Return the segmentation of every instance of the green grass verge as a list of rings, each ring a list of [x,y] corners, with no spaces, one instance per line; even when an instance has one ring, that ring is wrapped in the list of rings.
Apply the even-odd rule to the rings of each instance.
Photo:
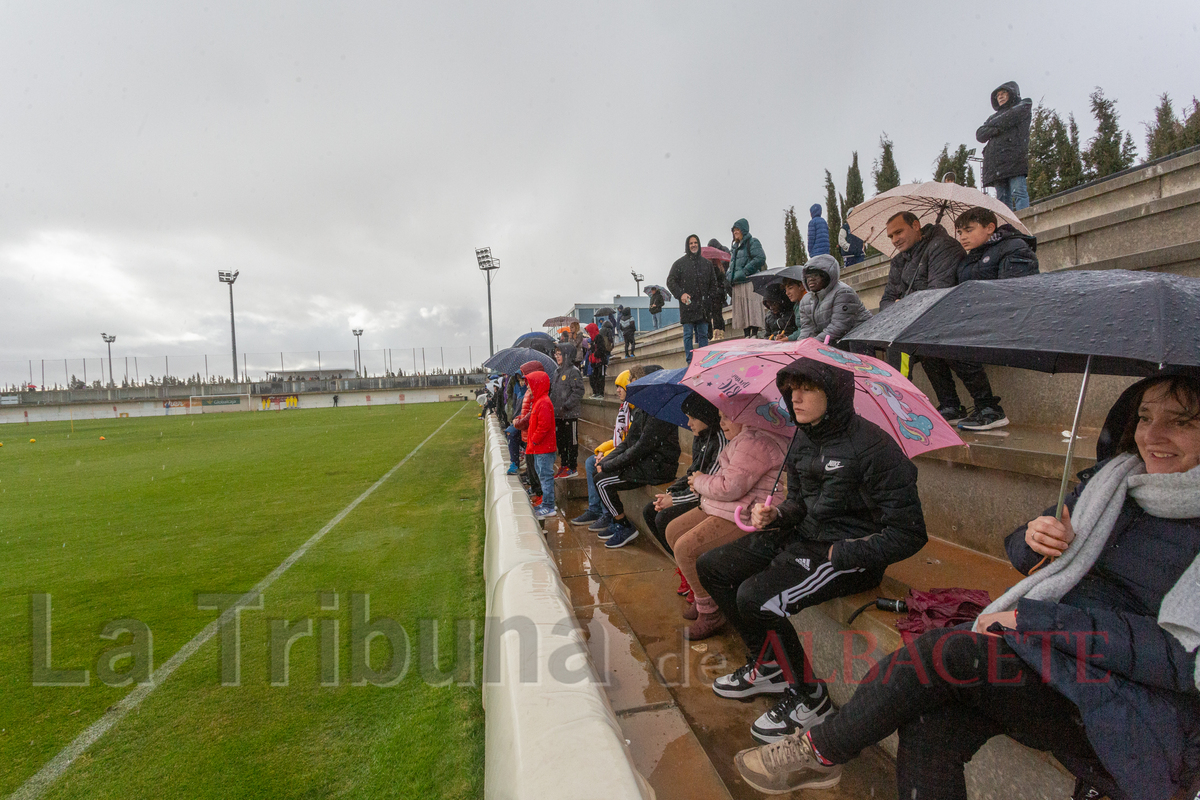
[[[240,686],[222,686],[219,637],[213,639],[70,768],[46,797],[478,797],[483,791],[483,719],[478,685],[482,651],[482,444],[476,416],[467,408],[265,592],[265,610],[242,612]],[[96,676],[99,655],[131,640],[105,641],[98,634],[108,620],[134,617],[152,630],[155,666],[162,664],[217,615],[197,608],[196,593],[245,593],[456,411],[460,404],[422,405],[132,419],[67,423],[0,427],[0,627],[7,645],[0,658],[0,796],[12,792],[133,687],[106,687]],[[411,640],[410,668],[395,686],[351,685],[351,597],[353,593],[369,594],[371,619],[389,618],[403,626]],[[31,600],[35,592],[53,596],[53,668],[91,671],[87,687],[40,687],[31,685]],[[288,686],[271,686],[271,622],[313,620],[315,636],[299,638],[290,650]],[[457,620],[475,626],[473,673],[459,675],[467,685],[437,686],[432,670],[454,668]],[[339,686],[320,686],[320,628],[338,620]],[[420,620],[438,621],[438,664],[420,664]],[[385,639],[371,644],[371,666],[380,670],[391,654]],[[338,610],[323,610],[319,592],[337,594]]]

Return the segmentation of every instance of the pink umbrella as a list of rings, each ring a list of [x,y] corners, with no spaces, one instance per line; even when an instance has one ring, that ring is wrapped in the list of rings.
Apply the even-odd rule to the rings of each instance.
[[[731,261],[731,254],[718,248],[705,246],[701,248],[701,256],[710,260],[726,261]]]
[[[725,340],[695,351],[692,362],[681,382],[709,400],[725,415],[737,422],[789,436],[795,429],[775,382],[778,371],[799,357],[807,357],[855,373],[855,412],[888,432],[909,457],[941,448],[965,444],[956,432],[937,411],[935,406],[907,379],[885,362],[871,357],[848,353],[810,338],[796,342],[769,342],[758,340]],[[742,522],[740,505],[735,511],[735,521],[743,531],[755,530]],[[774,487],[765,504],[769,506],[774,494]]]
[[[855,373],[855,412],[890,434],[910,458],[937,449],[964,444],[954,428],[949,425],[920,390],[887,363],[871,357],[852,354],[810,339],[794,342],[771,342],[760,340],[725,340],[696,350],[682,383],[708,399],[734,421],[790,436],[794,428],[775,382],[776,375],[780,369],[800,357],[807,357]]]

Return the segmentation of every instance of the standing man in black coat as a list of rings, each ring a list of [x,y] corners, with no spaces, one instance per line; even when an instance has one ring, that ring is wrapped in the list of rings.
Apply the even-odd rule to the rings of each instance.
[[[948,288],[957,285],[958,266],[966,256],[964,248],[939,224],[921,225],[918,216],[906,211],[895,215],[887,221],[886,232],[897,252],[892,257],[888,279],[879,307],[880,311],[912,293],[927,289]],[[967,411],[960,401],[952,373],[957,374],[973,399],[976,410],[994,409],[1007,425],[1007,420],[982,365],[966,362],[923,357],[921,362],[937,397],[939,413],[953,425],[967,418]],[[905,369],[903,354],[894,350],[888,350],[887,361],[911,378],[911,365]]]
[[[1029,98],[1021,98],[1018,83],[1010,81],[996,88],[991,94],[991,103],[995,111],[977,131],[977,141],[984,144],[981,182],[984,187],[993,186],[996,190],[997,198],[1015,211],[1029,206],[1027,182],[1029,145],[1032,103]]]
[[[694,335],[698,348],[707,346],[709,339],[709,314],[712,304],[718,293],[712,264],[700,255],[701,245],[698,235],[690,235],[685,241],[685,254],[672,265],[667,280],[667,289],[678,298],[680,303],[680,318],[683,328],[685,359],[690,364],[692,357]]]

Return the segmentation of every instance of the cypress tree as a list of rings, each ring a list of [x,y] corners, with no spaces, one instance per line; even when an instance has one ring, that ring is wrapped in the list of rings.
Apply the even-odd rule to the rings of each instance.
[[[1081,184],[1085,181],[1085,175],[1081,153],[1078,127],[1072,112],[1068,117],[1068,130],[1062,132],[1061,144],[1059,148],[1060,160],[1058,167],[1058,184],[1055,191],[1063,191]]]
[[[1148,128],[1146,138],[1146,161],[1169,155],[1179,149],[1178,144],[1182,126],[1176,117],[1172,102],[1168,94],[1164,92],[1160,97],[1160,102],[1155,113],[1155,120]]]
[[[1200,144],[1200,102],[1194,97],[1192,101],[1192,107],[1185,115],[1181,123],[1177,149],[1186,149]]]
[[[880,138],[881,154],[879,158],[874,164],[872,172],[877,194],[899,186],[901,180],[900,175],[894,159],[893,148],[893,143],[884,131]]]
[[[826,206],[826,216],[829,229],[830,247],[830,253],[841,265],[842,259],[838,238],[841,226],[841,222],[837,192],[829,170],[825,170]]]
[[[1088,148],[1082,153],[1083,161],[1086,166],[1086,175],[1089,180],[1095,180],[1115,173],[1132,166],[1136,157],[1136,149],[1129,133],[1125,132],[1123,137],[1119,125],[1119,116],[1116,111],[1115,101],[1105,97],[1101,88],[1097,87],[1090,97],[1091,111],[1097,123],[1096,135],[1089,141]]]
[[[954,182],[960,185],[975,187],[974,176],[969,164],[969,157],[975,153],[975,148],[968,149],[965,145],[960,145],[954,153],[950,154],[947,143],[933,164],[933,180],[941,182],[947,173],[952,173],[954,177]]]
[[[808,261],[803,238],[800,231],[795,212],[794,205],[785,211],[785,250],[786,266],[802,265]]]
[[[1057,192],[1059,155],[1057,151],[1056,131],[1063,127],[1061,117],[1054,111],[1039,103],[1033,112],[1031,125],[1027,182],[1030,199],[1032,203]]]
[[[853,151],[852,156],[852,163],[847,172],[846,181],[845,208],[849,210],[865,201],[862,176],[859,168],[857,151]]]

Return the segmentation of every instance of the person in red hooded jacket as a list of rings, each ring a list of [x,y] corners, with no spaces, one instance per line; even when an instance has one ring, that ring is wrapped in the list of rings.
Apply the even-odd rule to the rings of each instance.
[[[523,398],[520,412],[513,421],[513,425],[520,433],[522,441],[526,444],[525,460],[526,464],[526,475],[528,479],[530,488],[530,495],[534,502],[540,502],[543,490],[532,455],[528,449],[529,438],[528,429],[534,397],[532,391],[526,391]],[[546,373],[544,367],[539,361],[531,360],[520,367],[521,372],[525,377],[527,384],[529,376],[536,372]]]
[[[556,430],[553,404],[549,397],[550,377],[543,371],[531,373],[527,375],[532,403],[527,431],[527,454],[533,458],[537,476],[542,486],[542,501],[535,510],[535,516],[541,520],[555,515],[554,463],[557,452]]]

